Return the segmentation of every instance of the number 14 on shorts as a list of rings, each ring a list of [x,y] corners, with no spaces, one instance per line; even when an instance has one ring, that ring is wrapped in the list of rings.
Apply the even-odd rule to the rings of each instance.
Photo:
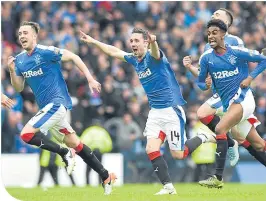
[[[180,134],[176,131],[170,131],[171,133],[171,141],[175,141],[174,140],[176,137],[178,142],[180,138]]]

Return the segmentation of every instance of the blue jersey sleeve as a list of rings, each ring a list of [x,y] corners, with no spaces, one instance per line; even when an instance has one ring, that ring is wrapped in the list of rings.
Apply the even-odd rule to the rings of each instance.
[[[23,76],[21,72],[17,66],[18,66],[18,59],[16,58],[14,62],[15,64],[15,72],[17,76]]]
[[[127,63],[129,63],[133,65],[135,64],[135,59],[133,55],[134,54],[128,54],[124,56],[124,60],[125,59]]]
[[[208,65],[206,61],[206,56],[202,56],[199,61],[199,66],[200,70],[198,78],[196,84],[197,82],[198,87],[202,90],[204,90],[202,91],[208,90],[208,89],[205,82],[206,79],[208,74]]]
[[[146,56],[148,56],[150,60],[155,61],[159,61],[165,57],[164,53],[160,50],[159,49],[160,54],[160,58],[158,59],[154,58],[151,54],[151,52],[148,52],[150,53]]]
[[[251,50],[246,48],[236,49],[237,56],[242,60],[249,62],[257,62],[258,64],[254,70],[250,73],[250,75],[253,79],[255,78],[266,69],[266,56],[259,54],[259,52],[255,50]]]
[[[56,62],[61,61],[61,60],[63,53],[63,49],[59,49],[59,48],[53,46],[49,46],[46,53],[48,53],[45,55],[49,58],[48,59],[54,62]]]

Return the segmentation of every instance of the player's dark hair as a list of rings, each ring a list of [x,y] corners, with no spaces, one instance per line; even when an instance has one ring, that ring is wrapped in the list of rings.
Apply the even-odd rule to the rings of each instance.
[[[143,35],[144,40],[147,40],[148,38],[148,32],[145,30],[144,29],[135,27],[132,31],[132,35],[134,33],[139,33]]]
[[[37,23],[35,22],[26,21],[22,22],[20,26],[31,26],[32,29],[38,34],[40,29],[40,25]]]
[[[210,20],[207,24],[207,28],[212,27],[210,26],[214,26],[218,27],[225,32],[227,32],[227,25],[221,20],[217,19],[214,19]]]
[[[228,27],[230,27],[233,23],[233,16],[232,12],[224,8],[220,8],[219,10],[221,10],[227,13],[226,14],[230,19],[230,23],[229,21]]]

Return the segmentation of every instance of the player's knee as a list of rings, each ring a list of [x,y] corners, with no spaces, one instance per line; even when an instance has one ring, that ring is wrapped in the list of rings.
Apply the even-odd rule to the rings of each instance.
[[[180,159],[180,160],[184,159],[184,151],[171,151],[171,154],[174,159]]]
[[[80,140],[77,136],[76,133],[72,133],[67,135],[66,135],[64,139],[64,143],[69,147],[71,148],[75,148],[80,144]]]
[[[197,118],[200,120],[206,117],[206,115],[202,109],[200,107],[197,111]]]
[[[146,153],[149,154],[153,152],[159,151],[161,149],[156,147],[155,147],[151,145],[147,144],[146,147]]]
[[[217,135],[226,133],[226,131],[224,127],[222,125],[218,124],[217,125],[215,128],[215,134]]]

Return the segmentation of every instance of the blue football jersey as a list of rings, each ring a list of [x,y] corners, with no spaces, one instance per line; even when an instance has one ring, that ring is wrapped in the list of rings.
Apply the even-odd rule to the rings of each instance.
[[[176,79],[175,74],[170,65],[167,59],[164,54],[160,50],[160,59],[158,60],[151,56],[150,52],[148,50],[143,59],[139,62],[138,58],[131,54],[124,56],[125,60],[129,63],[133,65],[137,73],[141,83],[147,95],[149,101],[150,107],[159,109],[161,108],[165,108],[179,105],[183,105],[187,102],[183,98],[180,88],[179,84]]]
[[[225,110],[226,110],[232,97],[236,94],[239,88],[242,81],[249,76],[248,62],[258,62],[258,66],[249,75],[254,78],[266,68],[266,56],[260,55],[258,51],[242,48],[231,46],[226,46],[227,49],[225,54],[221,55],[216,54],[214,50],[212,49],[207,50],[200,58],[200,73],[197,81],[198,85],[202,90],[207,90],[205,80],[209,73],[210,77],[211,76],[214,88],[221,98]],[[250,88],[243,89],[244,93]],[[243,94],[244,99],[245,94]]]
[[[68,92],[67,86],[63,77],[61,70],[61,59],[63,52],[63,50],[56,48],[52,46],[44,46],[38,44],[29,56],[26,51],[24,51],[16,56],[15,63],[16,74],[19,76],[24,76],[25,80],[32,90],[35,96],[37,104],[41,108],[45,107],[47,104],[52,103],[60,105],[60,104],[64,105],[68,109],[72,109],[72,104],[70,96]]]

